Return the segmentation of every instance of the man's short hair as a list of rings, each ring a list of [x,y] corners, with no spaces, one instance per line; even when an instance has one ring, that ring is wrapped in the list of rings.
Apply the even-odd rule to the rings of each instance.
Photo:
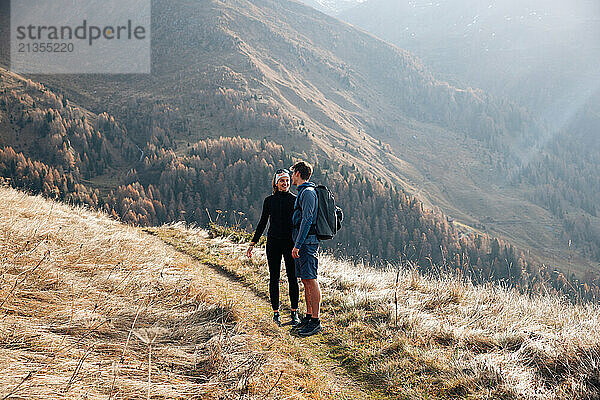
[[[300,177],[304,180],[309,180],[312,174],[313,170],[313,168],[311,164],[307,162],[303,161],[299,161],[294,164],[290,169],[294,172],[299,172]]]

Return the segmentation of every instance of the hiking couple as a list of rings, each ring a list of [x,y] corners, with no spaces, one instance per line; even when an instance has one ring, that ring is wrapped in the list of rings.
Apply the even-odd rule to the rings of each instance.
[[[316,235],[316,227],[318,204],[318,198],[315,188],[315,184],[309,181],[313,171],[312,167],[308,162],[301,161],[294,164],[289,171],[285,169],[277,170],[273,178],[273,193],[264,200],[261,218],[247,252],[247,257],[252,257],[252,251],[265,229],[268,220],[270,223],[267,236],[266,252],[270,275],[270,298],[274,314],[273,320],[277,325],[281,325],[279,310],[279,285],[281,261],[283,255],[289,285],[289,292],[291,304],[291,320],[292,330],[302,337],[310,336],[320,332],[322,328],[319,317],[321,294],[317,278],[318,261],[317,254],[319,241]],[[297,277],[301,279],[304,286],[307,313],[301,321],[298,312],[299,290]],[[293,185],[297,186],[298,195],[296,196],[290,192],[290,180]]]

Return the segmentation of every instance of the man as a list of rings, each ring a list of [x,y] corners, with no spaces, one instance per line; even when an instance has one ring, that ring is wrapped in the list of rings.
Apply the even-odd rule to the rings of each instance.
[[[307,313],[301,323],[295,329],[300,336],[305,337],[319,333],[322,329],[319,317],[321,297],[321,293],[317,279],[318,260],[317,253],[319,243],[316,234],[316,225],[318,205],[318,198],[315,189],[315,184],[309,181],[312,174],[312,167],[308,162],[301,161],[294,164],[291,169],[292,175],[292,184],[297,186],[298,192],[292,217],[294,245],[292,256],[295,260],[296,276],[301,278],[304,287]]]

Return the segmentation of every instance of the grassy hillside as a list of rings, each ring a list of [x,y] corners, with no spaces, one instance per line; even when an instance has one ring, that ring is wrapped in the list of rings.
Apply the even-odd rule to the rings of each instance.
[[[138,229],[113,221],[105,215],[81,208],[75,208],[1,187],[0,192],[0,245],[2,257],[0,261],[0,368],[3,372],[0,394],[5,399],[29,398],[60,399],[64,398],[159,399],[201,398],[206,399],[262,399],[289,396],[308,399],[347,398],[348,388],[339,386],[343,379],[313,366],[316,360],[284,332],[271,326],[267,302],[242,287],[231,290],[235,285],[211,269]]]
[[[552,296],[527,297],[498,286],[475,287],[459,277],[442,274],[420,275],[410,264],[394,265],[383,271],[322,255],[320,259],[320,279],[323,296],[322,320],[325,324],[324,333],[309,340],[311,345],[323,343],[330,348],[329,355],[339,361],[354,379],[365,382],[382,395],[403,399],[441,399],[458,398],[481,399],[591,399],[600,396],[599,368],[600,350],[597,306],[571,306]],[[229,230],[215,230],[211,240],[200,230],[177,225],[148,229],[175,248],[200,260],[210,261],[265,296],[268,292],[268,274],[263,253],[255,260],[245,259],[246,242],[243,235],[238,235]]]
[[[330,348],[330,355],[341,363],[353,377],[394,398],[518,398],[587,399],[600,395],[597,361],[600,356],[597,335],[597,311],[595,306],[575,307],[564,304],[560,299],[549,296],[528,298],[494,285],[483,288],[476,288],[457,277],[437,274],[423,277],[408,264],[391,266],[384,272],[323,255],[320,259],[323,299],[323,317],[326,327],[322,337],[311,338],[311,344],[323,343]],[[200,260],[210,261],[265,296],[268,292],[268,275],[263,254],[256,260],[246,260],[244,254],[248,242],[231,231],[213,231],[213,239],[207,239],[203,231],[179,225],[148,229],[175,248]]]
[[[307,339],[296,338],[269,323],[268,284],[264,253],[259,248],[253,260],[244,258],[246,243],[236,243],[225,237],[209,237],[205,231],[176,224],[146,230],[153,235],[108,219],[105,215],[29,196],[11,189],[0,188],[0,244],[3,256],[0,266],[0,364],[4,373],[0,393],[7,398],[63,398],[67,396],[94,398],[267,398],[439,398],[590,399],[599,396],[600,341],[597,305],[572,306],[548,296],[528,298],[493,285],[479,289],[457,278],[442,275],[424,277],[406,265],[392,266],[387,272],[321,256],[324,334]],[[288,303],[283,283],[283,305]]]

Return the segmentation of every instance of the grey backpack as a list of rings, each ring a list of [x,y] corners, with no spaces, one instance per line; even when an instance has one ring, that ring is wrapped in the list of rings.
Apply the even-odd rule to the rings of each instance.
[[[323,185],[317,185],[315,188],[317,194],[318,202],[317,217],[315,225],[316,229],[316,236],[320,241],[332,239],[340,228],[343,220],[343,210],[335,204],[335,200],[329,189]]]

